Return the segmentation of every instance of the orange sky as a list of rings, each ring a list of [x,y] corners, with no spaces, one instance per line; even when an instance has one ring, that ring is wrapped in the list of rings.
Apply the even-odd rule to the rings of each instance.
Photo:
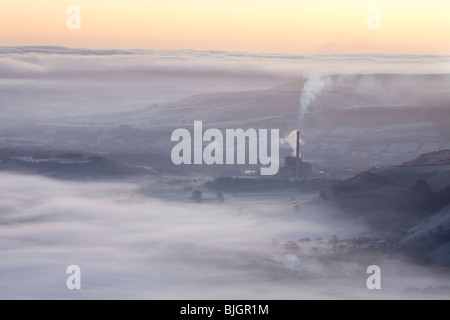
[[[450,0],[425,0],[376,0],[372,1],[358,0],[150,0],[5,0],[0,2],[0,45],[54,45],[74,47],[108,48],[175,49],[218,50],[235,51],[296,53],[300,54],[329,53],[450,54]],[[81,30],[69,30],[65,24],[70,15],[65,12],[72,3],[81,8]],[[371,5],[377,5],[381,11],[381,30],[369,30],[366,23],[370,15],[365,11]]]

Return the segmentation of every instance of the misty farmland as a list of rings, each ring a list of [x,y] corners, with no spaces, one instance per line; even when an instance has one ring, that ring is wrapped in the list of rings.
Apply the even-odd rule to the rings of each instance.
[[[0,155],[0,298],[261,299],[450,298],[450,133],[448,123],[450,116],[450,76],[432,68],[443,61],[429,61],[429,56],[397,64],[399,57],[343,56],[337,71],[329,75],[321,64],[334,65],[333,58],[230,55],[226,53],[205,53],[213,63],[201,64],[198,52],[100,52],[61,48],[27,48],[2,48],[0,52],[1,90]],[[170,139],[173,132],[181,127],[192,133],[194,121],[202,121],[205,131],[225,132],[229,129],[279,129],[279,173],[269,176],[260,176],[261,162],[244,160],[232,165],[174,163],[170,155],[177,142]],[[67,290],[67,267],[75,265],[81,267],[81,290]],[[381,290],[369,290],[366,285],[368,266],[381,267]],[[239,152],[248,160],[252,154],[247,146]],[[64,63],[76,58],[77,66]]]

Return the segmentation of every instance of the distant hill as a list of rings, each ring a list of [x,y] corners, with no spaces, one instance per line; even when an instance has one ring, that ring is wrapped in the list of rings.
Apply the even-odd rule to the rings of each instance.
[[[402,165],[408,166],[423,165],[449,165],[450,163],[450,149],[445,149],[447,150],[443,150],[430,153],[423,154],[417,158],[411,161],[406,162]]]
[[[119,151],[135,152],[144,148],[157,148],[166,152],[171,148],[169,136],[175,128],[191,128],[195,120],[202,120],[205,128],[279,128],[282,136],[287,136],[293,129],[299,129],[305,142],[301,149],[306,160],[328,167],[347,169],[365,168],[369,166],[397,164],[431,151],[450,148],[450,127],[447,122],[450,117],[449,98],[450,75],[423,75],[367,74],[363,75],[335,75],[319,78],[320,88],[315,88],[306,78],[267,89],[236,92],[212,92],[188,97],[168,102],[151,104],[148,108],[131,112],[59,119],[42,125],[39,130],[59,133],[55,140],[51,134],[46,138],[53,143],[74,144],[72,150],[87,146],[93,151],[101,150],[106,152]],[[302,97],[309,94],[315,97],[305,109],[301,107]],[[12,140],[15,146],[23,141]],[[304,86],[313,90],[303,90]]]
[[[98,177],[113,178],[140,175],[151,174],[152,172],[143,168],[123,165],[98,155],[85,155],[74,153],[59,153],[56,151],[25,151],[10,149],[2,149],[0,152],[0,171],[11,171],[40,174],[59,178],[89,178]]]

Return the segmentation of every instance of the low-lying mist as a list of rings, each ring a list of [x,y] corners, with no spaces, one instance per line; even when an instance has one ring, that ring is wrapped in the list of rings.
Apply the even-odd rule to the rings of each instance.
[[[150,197],[142,192],[142,185],[123,182],[114,183],[57,181],[37,176],[2,173],[0,177],[0,281],[0,299],[23,298],[75,299],[79,298],[156,299],[278,299],[323,298],[327,299],[390,298],[448,298],[448,275],[442,270],[414,265],[401,256],[367,250],[341,250],[328,240],[332,236],[343,238],[371,231],[357,219],[343,219],[338,210],[320,199],[314,194],[292,194],[237,197],[226,195],[223,203],[196,203],[186,200],[170,201]],[[369,291],[366,287],[366,268],[373,263],[380,265],[382,272],[382,291]],[[66,268],[71,265],[79,265],[82,273],[82,291],[69,291],[66,287]]]
[[[152,105],[195,95],[216,92],[234,92],[267,89],[292,81],[310,77],[317,79],[304,88],[307,93],[302,99],[302,111],[307,111],[306,103],[310,103],[312,97],[318,94],[316,86],[322,84],[321,75],[396,74],[445,74],[449,72],[448,66],[449,56],[406,55],[313,55],[257,54],[237,52],[198,51],[106,50],[80,49],[57,47],[0,47],[0,104],[4,121],[0,127],[15,127],[23,121],[45,123],[50,120],[57,120],[61,118],[135,111],[148,108]],[[300,85],[294,89],[300,91],[303,86]],[[417,86],[418,82],[412,81],[411,85]]]

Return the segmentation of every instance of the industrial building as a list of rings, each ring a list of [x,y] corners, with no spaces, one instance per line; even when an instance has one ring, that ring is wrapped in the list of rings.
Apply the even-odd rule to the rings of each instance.
[[[300,178],[308,176],[312,173],[312,164],[308,162],[304,162],[300,154],[300,131],[297,131],[296,138],[296,156],[289,156],[285,158],[285,166],[280,169],[279,175],[286,176],[290,176],[293,178]]]

